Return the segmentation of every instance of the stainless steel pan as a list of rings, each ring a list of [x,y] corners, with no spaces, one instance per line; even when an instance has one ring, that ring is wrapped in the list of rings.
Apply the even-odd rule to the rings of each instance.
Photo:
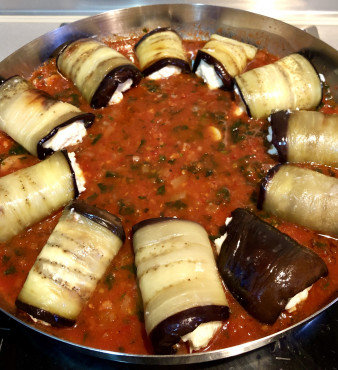
[[[114,35],[125,36],[132,34],[140,34],[145,27],[151,29],[160,26],[171,26],[187,37],[197,35],[204,37],[215,32],[254,44],[261,48],[266,48],[269,52],[282,56],[301,50],[307,50],[313,58],[312,62],[320,73],[324,74],[334,96],[338,100],[338,55],[337,51],[323,42],[296,28],[279,21],[263,16],[239,10],[221,7],[202,5],[178,4],[174,5],[164,5],[144,6],[112,11],[91,17],[63,26],[36,39],[18,50],[0,63],[0,75],[7,77],[18,74],[28,77],[32,71],[50,56],[54,49],[66,41],[86,36],[98,36],[102,37]],[[328,305],[301,322],[289,328],[264,338],[221,350],[187,355],[166,356],[146,355],[134,355],[101,350],[72,343],[53,337],[55,340],[63,342],[80,351],[99,357],[118,361],[143,364],[182,364],[202,362],[220,359],[233,356],[250,351],[279,339],[287,332],[313,318],[335,303],[338,299],[334,296]],[[22,324],[44,335],[50,336],[19,320],[9,312],[0,296],[0,310]]]

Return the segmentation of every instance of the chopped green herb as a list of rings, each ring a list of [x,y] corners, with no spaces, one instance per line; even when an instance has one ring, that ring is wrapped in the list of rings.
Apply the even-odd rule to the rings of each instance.
[[[137,101],[137,97],[131,96],[128,97],[128,102],[130,102]]]
[[[246,138],[246,134],[248,134],[247,129],[248,131],[249,126],[248,124],[240,120],[236,120],[230,127],[230,133],[233,143],[237,143],[245,139]]]
[[[110,185],[109,186],[103,183],[98,183],[97,185],[99,188],[101,192],[101,193],[105,193],[113,189],[113,187],[114,186]]]
[[[147,213],[149,210],[149,208],[146,208],[142,210],[144,211],[142,212]]]
[[[159,162],[162,162],[166,160],[166,156],[164,155],[160,155],[159,158]]]
[[[102,133],[99,133],[99,134],[95,136],[91,143],[93,145],[94,145],[101,139],[102,135]]]
[[[95,200],[98,196],[98,195],[95,191],[93,194],[88,197],[87,198],[88,202],[89,201]]]
[[[179,210],[179,209],[183,209],[187,208],[187,205],[181,200],[178,200],[174,201],[166,202],[165,205],[170,208],[173,208]]]
[[[111,290],[113,285],[114,285],[115,281],[115,279],[114,275],[111,274],[107,274],[104,280],[105,285],[107,286],[108,290]]]
[[[79,95],[74,93],[70,95],[71,100],[71,104],[77,107],[81,106],[80,105]]]
[[[8,275],[16,273],[16,269],[13,265],[11,266],[7,269],[4,271],[4,275]]]
[[[185,131],[183,130],[187,130],[190,128],[186,125],[177,125],[179,126],[175,126],[173,129],[174,132]]]
[[[139,146],[137,150],[138,152],[146,142],[146,140],[145,139],[141,139]]]
[[[230,200],[230,192],[227,187],[223,186],[224,187],[221,187],[217,190],[216,195],[217,199],[216,204],[220,204],[225,202],[229,202]]]
[[[169,160],[168,161],[169,164],[174,164],[176,160],[177,159],[171,159]]]
[[[144,200],[142,199],[147,199],[147,197],[145,196],[138,196],[138,198]]]
[[[152,93],[159,92],[161,91],[161,88],[159,84],[152,80],[146,80],[145,83],[144,83],[147,90]]]
[[[10,259],[10,257],[6,255],[3,255],[2,258],[2,262],[3,264],[7,263]]]
[[[133,274],[134,275],[136,275],[136,267],[134,263],[132,263],[125,265],[121,266],[121,270],[126,270]]]
[[[122,215],[130,215],[134,213],[135,213],[135,209],[133,205],[131,204],[126,204],[123,199],[120,199],[118,202],[119,210],[119,214]]]
[[[105,177],[108,178],[119,178],[120,176],[117,172],[107,171],[106,172]]]
[[[99,114],[96,114],[96,118],[99,119],[103,118],[103,115],[101,113],[97,113]]]
[[[161,185],[161,186],[157,188],[157,192],[156,193],[157,195],[161,195],[165,194],[165,185]]]
[[[10,147],[9,154],[13,155],[28,154],[28,153],[25,148],[23,148],[20,144],[16,143],[15,142],[11,148]]]
[[[213,170],[207,170],[205,173],[205,177],[207,177],[211,176],[214,172]]]
[[[145,33],[149,32],[148,31],[148,30],[145,26],[145,29],[144,27],[142,31]]]
[[[119,346],[118,348],[118,352],[123,352],[124,353],[125,352],[125,348],[123,346]]]

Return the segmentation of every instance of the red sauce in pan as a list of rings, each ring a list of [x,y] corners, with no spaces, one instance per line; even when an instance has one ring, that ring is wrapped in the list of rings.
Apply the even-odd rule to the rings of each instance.
[[[266,120],[249,119],[246,113],[236,115],[238,105],[232,93],[219,90],[210,90],[196,75],[179,75],[160,81],[142,80],[139,86],[126,92],[120,104],[97,110],[92,110],[71,82],[65,79],[56,71],[55,60],[50,60],[35,71],[30,79],[35,86],[62,100],[75,104],[85,111],[96,113],[96,121],[81,144],[73,148],[87,181],[85,191],[80,198],[114,213],[122,219],[128,238],[80,315],[74,328],[57,329],[36,324],[39,328],[56,336],[84,345],[115,351],[140,354],[146,354],[152,351],[144,329],[142,307],[135,276],[134,259],[129,237],[132,225],[146,218],[165,216],[175,216],[196,221],[204,226],[212,239],[219,236],[219,228],[236,207],[249,207],[255,211],[258,184],[268,169],[278,162],[267,154],[266,137],[268,125]],[[260,211],[260,216],[321,256],[329,268],[329,275],[313,285],[305,304],[300,304],[293,314],[283,313],[273,326],[264,325],[252,318],[226,290],[232,315],[209,345],[210,350],[227,347],[260,338],[285,328],[309,316],[330,301],[337,293],[337,241],[317,234],[310,230],[270,217]],[[29,271],[60,217],[60,211],[5,243],[0,244],[0,301],[5,309],[26,319],[24,314],[16,312],[14,303]],[[34,164],[39,161],[25,152],[6,135],[0,132],[0,176]],[[107,43],[132,59],[136,59],[132,50],[135,39]],[[253,68],[276,61],[276,57],[260,50],[247,68]],[[321,112],[338,113],[337,107],[326,87]],[[185,41],[184,46],[192,58],[203,43],[197,41]],[[322,166],[315,166],[317,170],[336,177],[338,170]]]

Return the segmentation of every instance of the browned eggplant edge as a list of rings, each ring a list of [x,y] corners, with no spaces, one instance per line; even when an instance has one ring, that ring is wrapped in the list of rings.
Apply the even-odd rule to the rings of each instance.
[[[55,135],[59,130],[60,129],[69,125],[76,121],[83,121],[84,125],[86,129],[90,127],[94,122],[96,116],[92,113],[79,113],[81,114],[75,116],[59,125],[55,127],[44,137],[37,143],[37,150],[38,158],[42,160],[44,159],[48,156],[54,153],[54,150],[50,148],[45,148],[44,149],[43,144]]]
[[[150,31],[141,37],[139,41],[135,44],[134,49],[135,52],[137,48],[137,47],[145,40],[150,36],[151,36],[154,34],[163,32],[167,32],[167,31],[175,33],[181,38],[181,37],[176,30],[175,30],[170,27],[160,27],[156,28],[151,31]]]
[[[218,305],[208,305],[204,306],[199,306],[187,309],[177,313],[167,318],[161,322],[150,332],[149,337],[153,346],[155,354],[160,354],[164,355],[177,353],[173,346],[181,341],[181,337],[193,331],[201,324],[213,321],[224,321],[228,319],[229,315],[229,307]]]
[[[69,166],[72,178],[73,185],[74,191],[74,193],[73,198],[76,199],[79,195],[79,191],[76,178],[75,172],[74,170],[67,151],[68,150],[64,149],[60,151],[64,156]]]
[[[23,302],[18,299],[16,299],[15,304],[17,308],[25,312],[29,315],[33,316],[34,318],[48,323],[54,327],[59,327],[57,328],[66,327],[70,327],[74,325],[76,321],[65,318],[56,314],[54,314],[43,309],[27,304]]]
[[[276,149],[278,153],[279,161],[284,164],[287,160],[288,148],[288,140],[287,135],[288,127],[288,123],[291,113],[292,112],[283,110],[272,114],[268,119],[270,121],[272,132],[272,139],[271,143],[273,144]]]
[[[260,184],[258,198],[257,204],[257,208],[260,210],[262,210],[265,199],[267,188],[269,182],[278,171],[281,167],[284,164],[277,164],[269,170],[267,174],[263,179]]]
[[[228,91],[228,90],[232,90],[234,85],[234,80],[228,72],[221,62],[219,62],[216,58],[205,52],[201,50],[198,50],[192,70],[193,73],[196,73],[196,71],[199,65],[202,60],[208,64],[213,66],[215,71],[218,76],[222,81],[223,85],[222,84],[221,89]]]
[[[104,107],[108,105],[109,101],[120,83],[123,83],[129,79],[133,80],[132,88],[133,87],[137,86],[141,80],[143,76],[142,74],[136,66],[128,64],[124,65],[120,65],[112,70],[104,77],[99,86],[95,92],[91,100],[90,105],[92,108],[97,109]]]
[[[106,228],[114,234],[123,242],[124,242],[126,238],[124,230],[121,219],[109,212],[105,210],[92,205],[88,204],[80,200],[76,200],[67,206],[67,209],[72,210],[72,209],[77,213],[102,226]]]

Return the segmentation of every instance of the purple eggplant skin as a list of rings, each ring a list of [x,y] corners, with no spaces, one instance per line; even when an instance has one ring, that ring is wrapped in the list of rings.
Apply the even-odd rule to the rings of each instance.
[[[257,206],[258,209],[261,210],[263,209],[263,204],[265,200],[266,193],[269,182],[278,171],[281,168],[282,164],[277,164],[269,170],[267,174],[263,179],[260,184],[258,197]]]
[[[225,284],[236,299],[253,317],[266,324],[273,324],[277,319],[291,298],[328,274],[327,266],[319,256],[309,249],[300,245],[294,240],[262,220],[251,212],[245,209],[238,208],[231,213],[232,219],[226,227],[227,237],[222,245],[218,261],[218,267]]]
[[[169,317],[157,325],[151,332],[149,336],[153,346],[155,354],[160,354],[164,355],[175,354],[176,352],[174,345],[180,342],[182,336],[193,331],[201,324],[213,321],[224,321],[228,319],[229,315],[229,307],[225,306],[211,305],[206,306],[200,306],[187,309]]]
[[[62,328],[63,327],[70,327],[74,325],[76,321],[74,320],[70,320],[65,318],[49,312],[45,310],[25,303],[17,299],[15,302],[16,307],[37,319],[47,323],[54,327]]]
[[[73,209],[77,213],[93,221],[106,228],[117,236],[123,243],[126,238],[123,226],[121,220],[116,216],[105,210],[92,205],[90,205],[80,200],[76,200],[67,206],[68,209]]]
[[[288,138],[287,140],[288,123],[290,115],[290,111],[281,111],[271,115],[269,119],[271,124],[272,132],[272,143],[275,147],[278,153],[279,161],[283,163],[287,162],[288,150]]]
[[[220,88],[226,91],[232,90],[234,85],[234,78],[230,76],[230,75],[225,68],[222,63],[219,62],[216,58],[201,50],[198,50],[195,61],[193,67],[192,72],[195,73],[199,65],[202,60],[208,64],[213,66],[217,75],[222,81],[223,84]]]

